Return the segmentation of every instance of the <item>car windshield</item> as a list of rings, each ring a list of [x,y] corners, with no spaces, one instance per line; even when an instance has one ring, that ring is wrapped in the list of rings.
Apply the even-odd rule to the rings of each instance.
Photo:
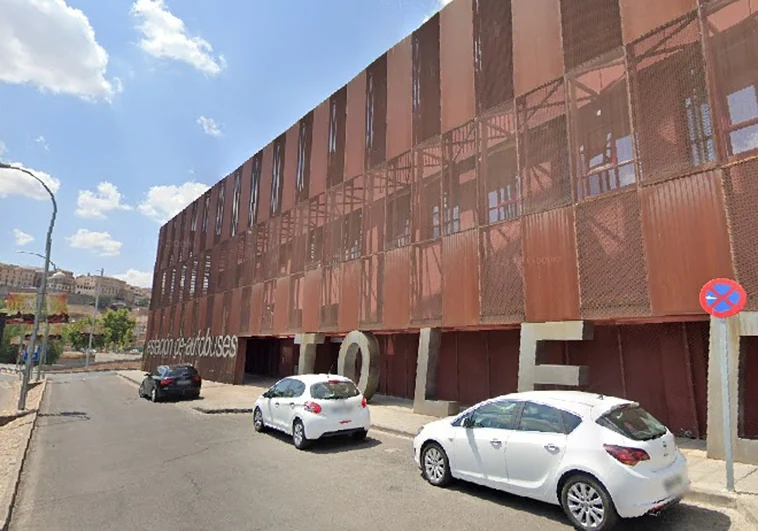
[[[666,433],[666,427],[648,412],[641,407],[633,405],[626,405],[612,410],[601,417],[598,421],[600,425],[619,433],[633,440],[640,441],[651,440],[660,437]]]
[[[344,399],[357,396],[361,393],[351,381],[333,380],[335,381],[320,382],[311,386],[311,396],[316,399],[328,400],[331,399]]]

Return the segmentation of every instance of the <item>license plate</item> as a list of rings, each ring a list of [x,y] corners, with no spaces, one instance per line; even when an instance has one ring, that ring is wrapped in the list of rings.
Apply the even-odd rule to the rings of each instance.
[[[682,482],[681,476],[675,476],[664,480],[664,487],[668,494],[681,486]]]
[[[352,408],[348,407],[350,406],[343,406],[341,407],[335,407],[334,410],[335,413],[345,413],[351,411]]]
[[[178,380],[177,385],[182,386],[189,386],[191,382],[188,380],[184,380],[186,381],[179,381]]]

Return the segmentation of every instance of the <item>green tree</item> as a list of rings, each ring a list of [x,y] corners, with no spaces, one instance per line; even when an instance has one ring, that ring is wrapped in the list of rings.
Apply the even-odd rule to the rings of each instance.
[[[79,319],[64,326],[63,336],[63,340],[65,344],[69,345],[72,349],[77,350],[85,349],[88,344],[90,328],[90,319]],[[95,342],[93,337],[93,347],[96,347]]]
[[[24,335],[24,327],[21,325],[6,325],[4,329],[3,336],[0,340],[0,363],[15,363],[18,351],[18,345],[11,345],[11,339]]]
[[[122,309],[116,310],[110,310],[103,315],[102,320],[105,338],[105,343],[119,349],[123,349],[132,344],[134,340],[134,329],[136,325],[136,320],[130,316],[128,309]]]

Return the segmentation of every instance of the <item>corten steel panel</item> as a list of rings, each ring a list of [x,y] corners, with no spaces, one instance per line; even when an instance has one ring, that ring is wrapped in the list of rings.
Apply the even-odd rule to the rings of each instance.
[[[620,10],[622,22],[622,30],[624,42],[629,43],[681,16],[697,8],[697,0],[667,0],[662,2],[658,0],[620,0]]]
[[[516,220],[480,229],[481,278],[481,319],[483,323],[521,323],[525,316],[524,279],[521,228],[521,220]]]
[[[513,71],[513,20],[511,0],[474,0],[473,7],[474,74],[475,78],[476,110],[480,113],[513,99],[514,94]]]
[[[435,14],[421,25],[412,35],[412,92],[413,132],[412,141],[413,145],[421,143],[432,137],[440,134],[441,119],[440,96],[441,83],[440,76],[440,15]]]
[[[215,241],[215,224],[218,195],[219,190],[218,186],[213,186],[210,191],[210,198],[208,212],[207,229],[205,235],[205,248],[209,249],[213,248]]]
[[[685,335],[690,358],[695,401],[700,432],[699,437],[704,439],[707,429],[707,412],[708,388],[707,383],[709,348],[709,332],[710,324],[708,320],[701,322],[695,322],[685,323]]]
[[[299,120],[287,130],[286,134],[284,164],[282,196],[282,212],[286,212],[292,208],[295,204],[296,186],[296,177],[298,158],[300,123]]]
[[[273,323],[276,304],[276,279],[264,282],[263,287],[263,302],[261,326],[261,332],[269,336],[273,331]],[[286,304],[286,300],[282,304]]]
[[[342,280],[341,283],[342,292],[339,302],[339,323],[338,328],[340,332],[349,332],[359,328],[360,318],[361,284],[361,263],[358,259],[353,261],[344,263],[341,267]]]
[[[335,265],[329,266],[323,268],[321,283],[320,298],[320,317],[319,321],[320,331],[335,331],[338,326],[340,296],[341,278],[341,270],[339,264]]]
[[[314,333],[319,331],[320,298],[322,270],[319,268],[306,272],[303,302],[303,310],[302,327],[304,332],[310,332]]]
[[[574,320],[579,318],[579,292],[573,208],[569,207],[531,216],[524,217],[522,224],[526,310],[526,321],[531,322]]]
[[[649,315],[651,311],[647,287],[647,269],[642,236],[640,212],[640,200],[637,191],[633,190],[615,196],[582,203],[576,207],[576,218],[581,298],[581,316],[586,319],[596,319],[606,317],[625,317]]]
[[[568,151],[567,124],[565,102],[565,87],[562,79],[550,83],[518,99],[519,142],[520,146],[519,160],[524,213],[529,214],[567,205],[572,202],[570,171]]]
[[[458,351],[457,350],[457,332],[443,332],[441,335],[439,358],[439,363],[437,373],[437,399],[444,400],[457,401],[459,397]]]
[[[195,202],[197,205],[197,228],[195,232],[194,243],[193,241],[195,255],[200,255],[205,247],[205,235],[202,230],[202,224],[205,201],[206,194],[201,195]]]
[[[339,185],[327,191],[326,198],[326,209],[327,209],[324,239],[324,245],[323,264],[328,265],[339,263],[342,259],[344,200],[344,185]]]
[[[295,227],[297,211],[293,210],[284,213],[280,218],[280,231],[277,250],[278,256],[277,260],[278,266],[278,271],[277,276],[282,277],[290,274],[292,261],[293,247],[295,232]]]
[[[448,206],[443,212],[443,234],[447,235],[477,227],[478,172],[477,161],[478,157],[477,142],[477,126],[475,122],[470,122],[444,134],[442,138],[442,157],[443,161],[442,188],[443,200]]]
[[[443,286],[443,248],[442,241],[438,239],[414,245],[411,257],[411,322],[415,324],[427,324],[431,325],[441,323],[443,306],[442,298]]]
[[[224,333],[230,335],[241,335],[240,321],[239,317],[242,311],[242,292],[243,288],[236,288],[231,293],[231,305],[229,309],[224,308],[228,313],[228,317],[226,321],[226,325]]]
[[[564,62],[561,35],[561,20],[559,0],[514,0],[512,4],[513,38],[514,91],[517,96],[528,92],[562,75],[564,71]]]
[[[739,438],[758,439],[758,406],[755,399],[755,390],[758,386],[758,357],[755,353],[758,349],[758,337],[743,337],[740,349],[740,372],[738,398],[739,396],[738,413],[738,434]]]
[[[381,371],[380,384],[383,388],[381,393],[391,396],[407,398],[413,398],[413,391],[415,387],[414,376],[415,363],[409,372],[410,361],[415,359],[416,352],[411,349],[418,348],[418,334],[394,334],[385,336],[380,336],[380,357]]]
[[[242,233],[248,229],[249,215],[249,206],[251,190],[251,184],[252,158],[250,158],[240,167],[241,173],[240,203],[239,210],[238,233]]]
[[[265,146],[262,153],[261,172],[261,178],[258,197],[257,222],[262,222],[270,218],[271,195],[273,172],[273,159],[274,151],[272,142]]]
[[[220,292],[213,297],[211,335],[214,336],[223,334],[224,332],[223,328],[224,324],[224,305],[226,293]]]
[[[363,232],[365,189],[364,184],[365,180],[363,176],[359,176],[345,183],[344,192],[344,218],[342,228],[342,261],[348,261],[355,260],[361,257],[363,253]]]
[[[300,273],[304,271],[305,267],[307,252],[308,219],[309,207],[308,202],[304,202],[297,206],[291,213],[293,231],[292,254],[292,258],[291,269],[293,273]]]
[[[471,157],[478,161],[472,171],[480,175],[481,189],[479,196],[479,216],[481,225],[496,223],[518,217],[522,214],[521,181],[519,174],[516,115],[513,105],[509,103],[482,115],[477,123],[455,131],[455,135],[460,139],[461,153],[460,158],[469,157],[464,161],[457,163],[468,169],[471,165]]]
[[[493,330],[481,333],[486,334],[488,360],[489,364],[489,384],[491,397],[516,392],[518,387],[518,375],[520,344],[520,329],[510,330]]]
[[[459,0],[451,3],[440,12],[440,68],[441,90],[441,131],[446,132],[471,120],[476,114],[474,91],[474,55],[473,32],[473,0]]]
[[[567,364],[589,366],[589,381],[587,386],[581,387],[584,391],[612,396],[625,397],[625,389],[621,353],[619,347],[619,331],[617,326],[596,326],[594,330],[593,339],[588,341],[565,341],[565,347],[567,354]]]
[[[207,315],[209,311],[208,306],[208,297],[204,297],[197,301],[198,307],[196,312],[197,318],[197,325],[198,331],[204,334],[208,331],[209,327],[207,324]]]
[[[275,304],[273,320],[273,330],[274,334],[281,334],[285,333],[288,327],[289,307],[289,287],[290,281],[289,277],[282,277],[277,280],[275,296]]]
[[[385,205],[385,225],[386,249],[410,245],[413,228],[413,210],[412,212],[414,173],[414,152],[406,152],[388,163],[386,196]]]
[[[755,104],[757,87],[756,76],[756,65],[758,61],[758,32],[755,28],[758,20],[758,2],[754,0],[738,0],[730,3],[712,2],[704,6],[705,22],[711,79],[711,91],[712,101],[717,127],[720,131],[718,147],[721,156],[736,160],[758,154],[758,146],[755,141],[758,131],[758,111]]]
[[[175,338],[181,337],[181,326],[182,324],[181,320],[182,314],[182,304],[175,304],[171,309],[173,316],[173,328],[170,333]]]
[[[383,322],[383,329],[407,329],[410,321],[411,263],[411,247],[405,247],[385,252],[384,259],[383,297],[381,302]]]
[[[409,205],[413,242],[421,242],[440,237],[442,233],[443,216],[444,222],[452,226],[454,222],[452,215],[442,209],[442,148],[439,137],[428,143],[412,152],[412,201]],[[388,216],[390,212],[394,217],[395,243],[402,237],[403,232],[402,225],[408,214],[402,199],[396,199],[388,202]],[[400,178],[397,186],[393,187],[399,196],[404,188],[401,184],[405,180]],[[455,198],[448,198],[447,207],[452,211],[456,205]],[[400,171],[394,173],[395,178],[401,177]],[[399,162],[398,168],[405,163]]]
[[[264,272],[264,277],[266,280],[276,278],[279,271],[279,250],[280,236],[282,217],[278,217],[268,220],[268,241],[267,252],[265,257]]]
[[[458,355],[459,401],[464,405],[472,405],[491,397],[492,395],[489,388],[490,377],[489,372],[489,364],[487,348],[487,334],[482,332],[457,332],[456,340]]]
[[[387,99],[387,53],[384,53],[366,68],[366,121],[364,165],[366,169],[374,168],[386,160]]]
[[[311,198],[315,197],[324,192],[326,185],[328,154],[329,103],[329,98],[316,107],[313,112],[312,138],[311,151],[309,193]]]
[[[327,220],[327,196],[325,192],[311,199],[309,203],[308,224],[308,231],[306,245],[306,261],[305,265],[306,269],[313,269],[322,265],[324,250],[325,235],[324,233]]]
[[[642,221],[648,265],[648,272],[653,313],[657,315],[677,315],[702,312],[698,299],[700,290],[707,281],[716,277],[732,277],[733,273],[720,171],[716,170],[642,188]]]
[[[240,305],[238,329],[239,330],[238,334],[242,336],[250,334],[250,319],[252,307],[252,286],[247,286],[242,288],[241,287]]]
[[[259,282],[263,281],[266,273],[266,260],[270,243],[270,239],[268,227],[268,222],[262,222],[256,226],[255,230],[254,263],[254,282]]]
[[[630,46],[628,55],[633,113],[638,140],[639,162],[642,182],[651,182],[685,174],[694,168],[714,162],[716,157],[711,109],[708,96],[704,57],[702,52],[698,16],[694,13],[676,21]]]
[[[357,176],[362,173],[364,169],[366,125],[366,71],[362,72],[347,84],[347,105],[344,176],[346,180]]]
[[[191,236],[191,204],[186,207],[182,213],[182,225],[180,242],[181,240],[181,246],[180,259],[183,261],[189,257],[191,248],[190,240]]]
[[[480,310],[479,297],[479,271],[478,230],[471,230],[442,238],[443,269],[443,326],[452,326],[475,325],[479,323]]]
[[[360,316],[360,323],[361,327],[374,329],[381,326],[383,319],[384,267],[384,253],[367,257],[361,260]]]
[[[347,107],[347,87],[343,86],[329,97],[329,111],[330,115],[329,124],[330,139],[328,144],[327,165],[327,174],[326,187],[328,189],[344,181],[344,175]]]
[[[365,181],[364,199],[363,240],[363,255],[367,256],[384,251],[385,233],[386,181],[387,169],[381,168],[366,174]]]
[[[758,205],[758,187],[755,183],[758,179],[758,160],[753,160],[731,167],[728,171],[728,178],[725,183],[731,233],[732,247],[734,254],[736,277],[745,289],[748,295],[747,308],[751,310],[758,310],[758,232],[756,228],[756,205]]]
[[[409,150],[412,145],[412,38],[408,36],[387,52],[387,117],[386,140],[386,159],[390,160]]]
[[[250,335],[257,335],[261,333],[261,328],[263,308],[263,283],[257,283],[252,286],[250,319],[248,329]]]
[[[560,0],[564,58],[566,70],[571,70],[622,45],[621,21],[619,4],[618,0]]]
[[[220,313],[222,317],[219,335],[226,335],[230,333],[229,330],[231,326],[237,326],[231,323],[236,320],[232,318],[233,290],[229,290],[224,293],[222,299],[222,305]]]
[[[290,332],[297,333],[302,331],[303,303],[305,289],[305,276],[302,274],[293,274],[289,279],[290,284],[289,293],[289,304],[288,329]]]
[[[225,194],[224,207],[222,222],[222,228],[221,239],[224,240],[228,239],[231,235],[231,228],[233,208],[234,192],[234,172],[224,179],[224,190]]]

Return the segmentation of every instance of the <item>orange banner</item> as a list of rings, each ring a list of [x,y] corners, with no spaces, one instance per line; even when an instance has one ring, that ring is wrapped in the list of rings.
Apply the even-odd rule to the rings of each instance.
[[[33,323],[35,315],[37,295],[36,293],[9,293],[6,299],[7,324]],[[68,322],[67,294],[46,294],[47,319],[50,324]]]

